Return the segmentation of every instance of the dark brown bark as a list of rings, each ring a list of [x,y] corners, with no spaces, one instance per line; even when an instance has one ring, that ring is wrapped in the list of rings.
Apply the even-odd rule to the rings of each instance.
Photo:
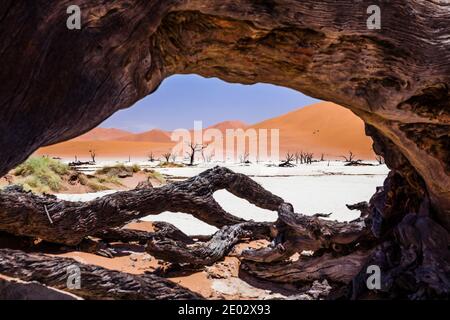
[[[187,180],[166,185],[159,188],[147,189],[140,189],[115,193],[85,203],[62,201],[50,196],[42,197],[14,188],[10,188],[0,192],[0,230],[15,235],[35,237],[52,242],[70,245],[77,245],[85,236],[94,235],[103,230],[116,227],[121,227],[132,220],[149,215],[154,215],[165,211],[184,212],[192,215],[205,222],[218,227],[239,223],[245,221],[224,211],[212,196],[215,191],[225,189],[237,196],[243,198],[264,209],[275,210],[283,200],[267,191],[258,184],[244,175],[235,173],[223,167],[216,167]],[[51,219],[47,215],[47,211]]]
[[[133,242],[145,243],[154,237],[154,233],[139,230],[125,229],[113,228],[115,229],[108,229],[97,232],[94,236],[103,240],[107,242],[122,242],[126,243]]]
[[[50,288],[35,282],[27,282],[19,281],[16,279],[11,279],[4,277],[0,277],[0,300],[76,300],[81,299],[74,295],[61,291]]]
[[[296,262],[289,262],[287,261],[268,264],[264,264],[246,261],[240,267],[250,274],[266,280],[285,283],[308,282],[326,279],[330,281],[345,284],[350,284],[353,279],[360,271],[365,262],[369,256],[371,252],[358,251],[347,255],[334,257],[333,255],[328,253],[321,256],[315,256],[311,257],[301,256]]]
[[[125,229],[117,229],[119,228],[111,229],[107,229],[97,233],[95,236],[105,241],[110,242],[138,242],[144,244],[151,240],[155,238],[165,238],[177,241],[180,241],[187,244],[192,244],[195,242],[192,237],[190,237],[177,228],[171,224],[166,222],[152,222],[155,232],[148,232],[139,230]]]
[[[281,205],[278,210],[279,217],[276,223],[276,235],[274,243],[270,247],[257,250],[244,251],[242,255],[244,259],[260,262],[273,262],[287,259],[295,253],[300,253],[306,250],[317,251],[322,249],[326,249],[337,253],[344,254],[349,251],[352,251],[364,241],[371,241],[370,232],[363,219],[359,219],[348,223],[324,220],[314,216],[307,216],[294,213],[291,205],[286,203]]]
[[[197,299],[202,297],[170,281],[151,274],[146,274],[138,276],[110,270],[98,266],[81,264],[74,260],[68,258],[52,257],[41,254],[30,254],[20,251],[5,249],[0,249],[0,273],[11,277],[18,278],[24,281],[36,281],[51,287],[72,293],[80,297],[87,299]],[[71,289],[67,288],[68,268],[73,265],[79,267],[81,272],[81,285],[80,289]]]
[[[366,262],[360,274],[354,279],[353,288],[353,297],[360,297],[367,293],[366,281],[367,277],[365,271],[367,266],[374,265],[381,267],[382,272],[380,293],[384,296],[393,298],[397,297],[400,291],[410,299],[448,298],[450,294],[450,254],[448,248],[450,241],[447,231],[427,215],[427,209],[418,214],[412,213],[405,216],[395,229],[392,237],[380,244]]]
[[[271,223],[244,222],[230,226],[225,226],[214,234],[211,239],[205,242],[198,242],[193,244],[182,240],[174,240],[166,237],[165,235],[156,237],[147,243],[146,251],[156,258],[173,263],[182,264],[188,264],[197,267],[201,267],[212,264],[217,261],[225,257],[237,243],[243,240],[255,240],[269,237]]]

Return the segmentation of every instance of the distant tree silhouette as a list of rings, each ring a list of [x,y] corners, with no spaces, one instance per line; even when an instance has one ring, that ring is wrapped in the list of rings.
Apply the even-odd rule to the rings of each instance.
[[[350,162],[354,161],[354,155],[352,151],[349,151],[349,153],[348,157],[344,155],[340,157],[343,157],[344,158],[346,162]]]
[[[95,162],[96,155],[96,151],[92,149],[90,151],[89,149],[90,156],[92,160],[92,162],[94,162],[95,164],[96,160]]]
[[[167,153],[162,154],[163,159],[165,159],[165,162],[168,162],[166,163],[170,162],[170,161],[172,154],[171,152],[167,152]]]
[[[292,167],[295,165],[291,163],[295,160],[295,154],[290,154],[292,153],[287,152],[285,156],[285,160],[278,166],[281,167]]]
[[[195,158],[195,154],[198,152],[200,152],[207,148],[207,145],[194,143],[190,142],[192,143],[188,143],[188,146],[190,150],[187,153],[187,154],[189,158],[189,165],[193,166]]]

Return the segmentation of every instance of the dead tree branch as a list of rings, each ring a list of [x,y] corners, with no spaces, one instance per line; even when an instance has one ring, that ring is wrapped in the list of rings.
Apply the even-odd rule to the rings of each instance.
[[[187,180],[166,185],[159,188],[134,190],[115,193],[87,202],[72,202],[59,200],[52,196],[41,197],[17,188],[8,188],[0,192],[0,230],[15,235],[20,235],[39,238],[47,241],[69,245],[77,245],[84,237],[95,234],[106,229],[121,227],[132,220],[150,215],[155,215],[165,211],[180,212],[188,213],[205,222],[219,228],[245,221],[228,213],[213,199],[213,193],[218,190],[225,189],[235,195],[247,200],[251,203],[265,209],[276,210],[283,200],[263,188],[259,184],[242,174],[237,174],[228,169],[220,167],[216,167]],[[52,220],[53,224],[49,222],[45,207]]]
[[[174,263],[183,264],[187,264],[198,267],[210,265],[226,256],[237,243],[244,239],[253,240],[264,238],[268,238],[270,234],[270,223],[247,222],[229,226],[225,226],[214,234],[210,240],[206,242],[198,242],[193,244],[180,240],[174,240],[166,237],[156,236],[148,244],[146,250],[153,256],[159,259]]]
[[[35,281],[57,289],[70,292],[80,297],[87,299],[124,299],[133,300],[156,299],[198,299],[202,297],[166,279],[150,274],[146,274],[138,276],[111,270],[96,266],[83,264],[69,258],[51,257],[41,254],[31,254],[9,249],[0,249],[0,273],[11,277],[18,278],[24,281]],[[67,283],[69,266],[77,266],[80,270],[80,289],[68,289]]]

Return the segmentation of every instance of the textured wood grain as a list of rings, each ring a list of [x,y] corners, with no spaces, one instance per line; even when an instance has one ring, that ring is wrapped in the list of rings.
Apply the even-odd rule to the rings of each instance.
[[[239,242],[261,239],[268,239],[270,236],[270,223],[245,222],[229,226],[224,226],[211,237],[211,239],[205,242],[195,242],[195,243],[183,241],[182,239],[176,240],[165,235],[157,235],[147,243],[146,251],[155,257],[172,263],[181,264],[187,264],[196,267],[203,267],[214,263],[224,258],[233,248]]]
[[[41,197],[17,188],[10,188],[0,192],[0,230],[14,235],[35,237],[52,242],[73,245],[80,243],[83,238],[90,235],[94,235],[106,229],[120,227],[133,220],[150,215],[154,215],[167,211],[188,213],[205,222],[217,227],[239,223],[245,221],[228,213],[213,199],[213,193],[218,190],[225,189],[237,196],[243,198],[264,209],[275,210],[283,200],[263,188],[253,180],[242,174],[238,174],[224,167],[215,167],[185,181],[172,183],[158,188],[148,189],[139,189],[115,193],[87,202],[73,202],[58,200],[52,196]],[[51,217],[51,223],[46,213]]]
[[[132,299],[136,300],[151,299],[199,299],[200,296],[168,280],[149,274],[138,276],[111,270],[96,266],[83,264],[68,258],[51,257],[41,254],[31,254],[20,251],[7,249],[0,249],[0,273],[12,277],[18,278],[24,281],[36,281],[47,286],[69,292],[86,299]],[[81,284],[80,289],[69,289],[67,285],[68,273],[68,267],[74,265],[80,268]]]

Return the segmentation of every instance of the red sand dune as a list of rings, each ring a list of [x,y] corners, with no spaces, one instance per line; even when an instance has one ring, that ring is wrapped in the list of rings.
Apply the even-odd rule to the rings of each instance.
[[[78,137],[73,139],[73,140],[78,141],[93,141],[114,140],[118,138],[132,134],[132,133],[124,130],[112,128],[96,128]]]
[[[151,142],[166,143],[170,143],[171,141],[170,136],[170,132],[167,132],[162,130],[156,129],[152,130],[137,134],[129,134],[125,136],[123,136],[117,139],[119,141],[144,141]]]
[[[211,128],[218,129],[222,132],[224,132],[228,129],[244,129],[248,127],[249,126],[245,123],[241,121],[237,120],[234,120],[230,121],[224,121],[216,124],[209,127],[207,128]]]
[[[260,129],[280,129],[280,158],[286,151],[294,152],[298,151],[313,152],[316,158],[320,157],[322,153],[329,158],[335,159],[343,155],[347,155],[350,150],[355,154],[356,158],[367,159],[373,159],[372,142],[370,138],[365,135],[363,121],[347,109],[329,102],[323,102],[298,109],[286,114],[249,126],[240,121],[225,121],[210,127],[219,129],[223,132],[227,129],[249,128]],[[98,158],[115,158],[119,159],[126,158],[146,158],[151,151],[156,157],[163,153],[170,151],[175,143],[170,141],[170,132],[155,129],[139,134],[135,134],[116,129],[96,128],[81,137],[65,142],[39,149],[36,153],[67,158],[89,158],[89,150],[95,149]]]
[[[317,158],[323,153],[328,156],[334,158],[338,158],[342,155],[348,155],[349,150],[353,152],[356,158],[367,159],[373,159],[374,155],[371,138],[365,135],[364,122],[349,110],[345,108],[329,102],[321,102],[291,112],[281,116],[267,120],[252,126],[252,128],[280,129],[280,148],[281,152],[294,152],[298,151],[313,152]]]
[[[147,158],[151,151],[155,156],[160,155],[171,150],[173,146],[173,143],[165,143],[134,141],[79,141],[72,140],[45,147],[38,150],[36,154],[41,155],[45,155],[67,159],[75,159],[75,155],[80,160],[85,161],[90,159],[90,155],[89,150],[94,150],[98,159],[104,158],[108,159],[125,160],[131,157],[131,159],[143,158]]]

